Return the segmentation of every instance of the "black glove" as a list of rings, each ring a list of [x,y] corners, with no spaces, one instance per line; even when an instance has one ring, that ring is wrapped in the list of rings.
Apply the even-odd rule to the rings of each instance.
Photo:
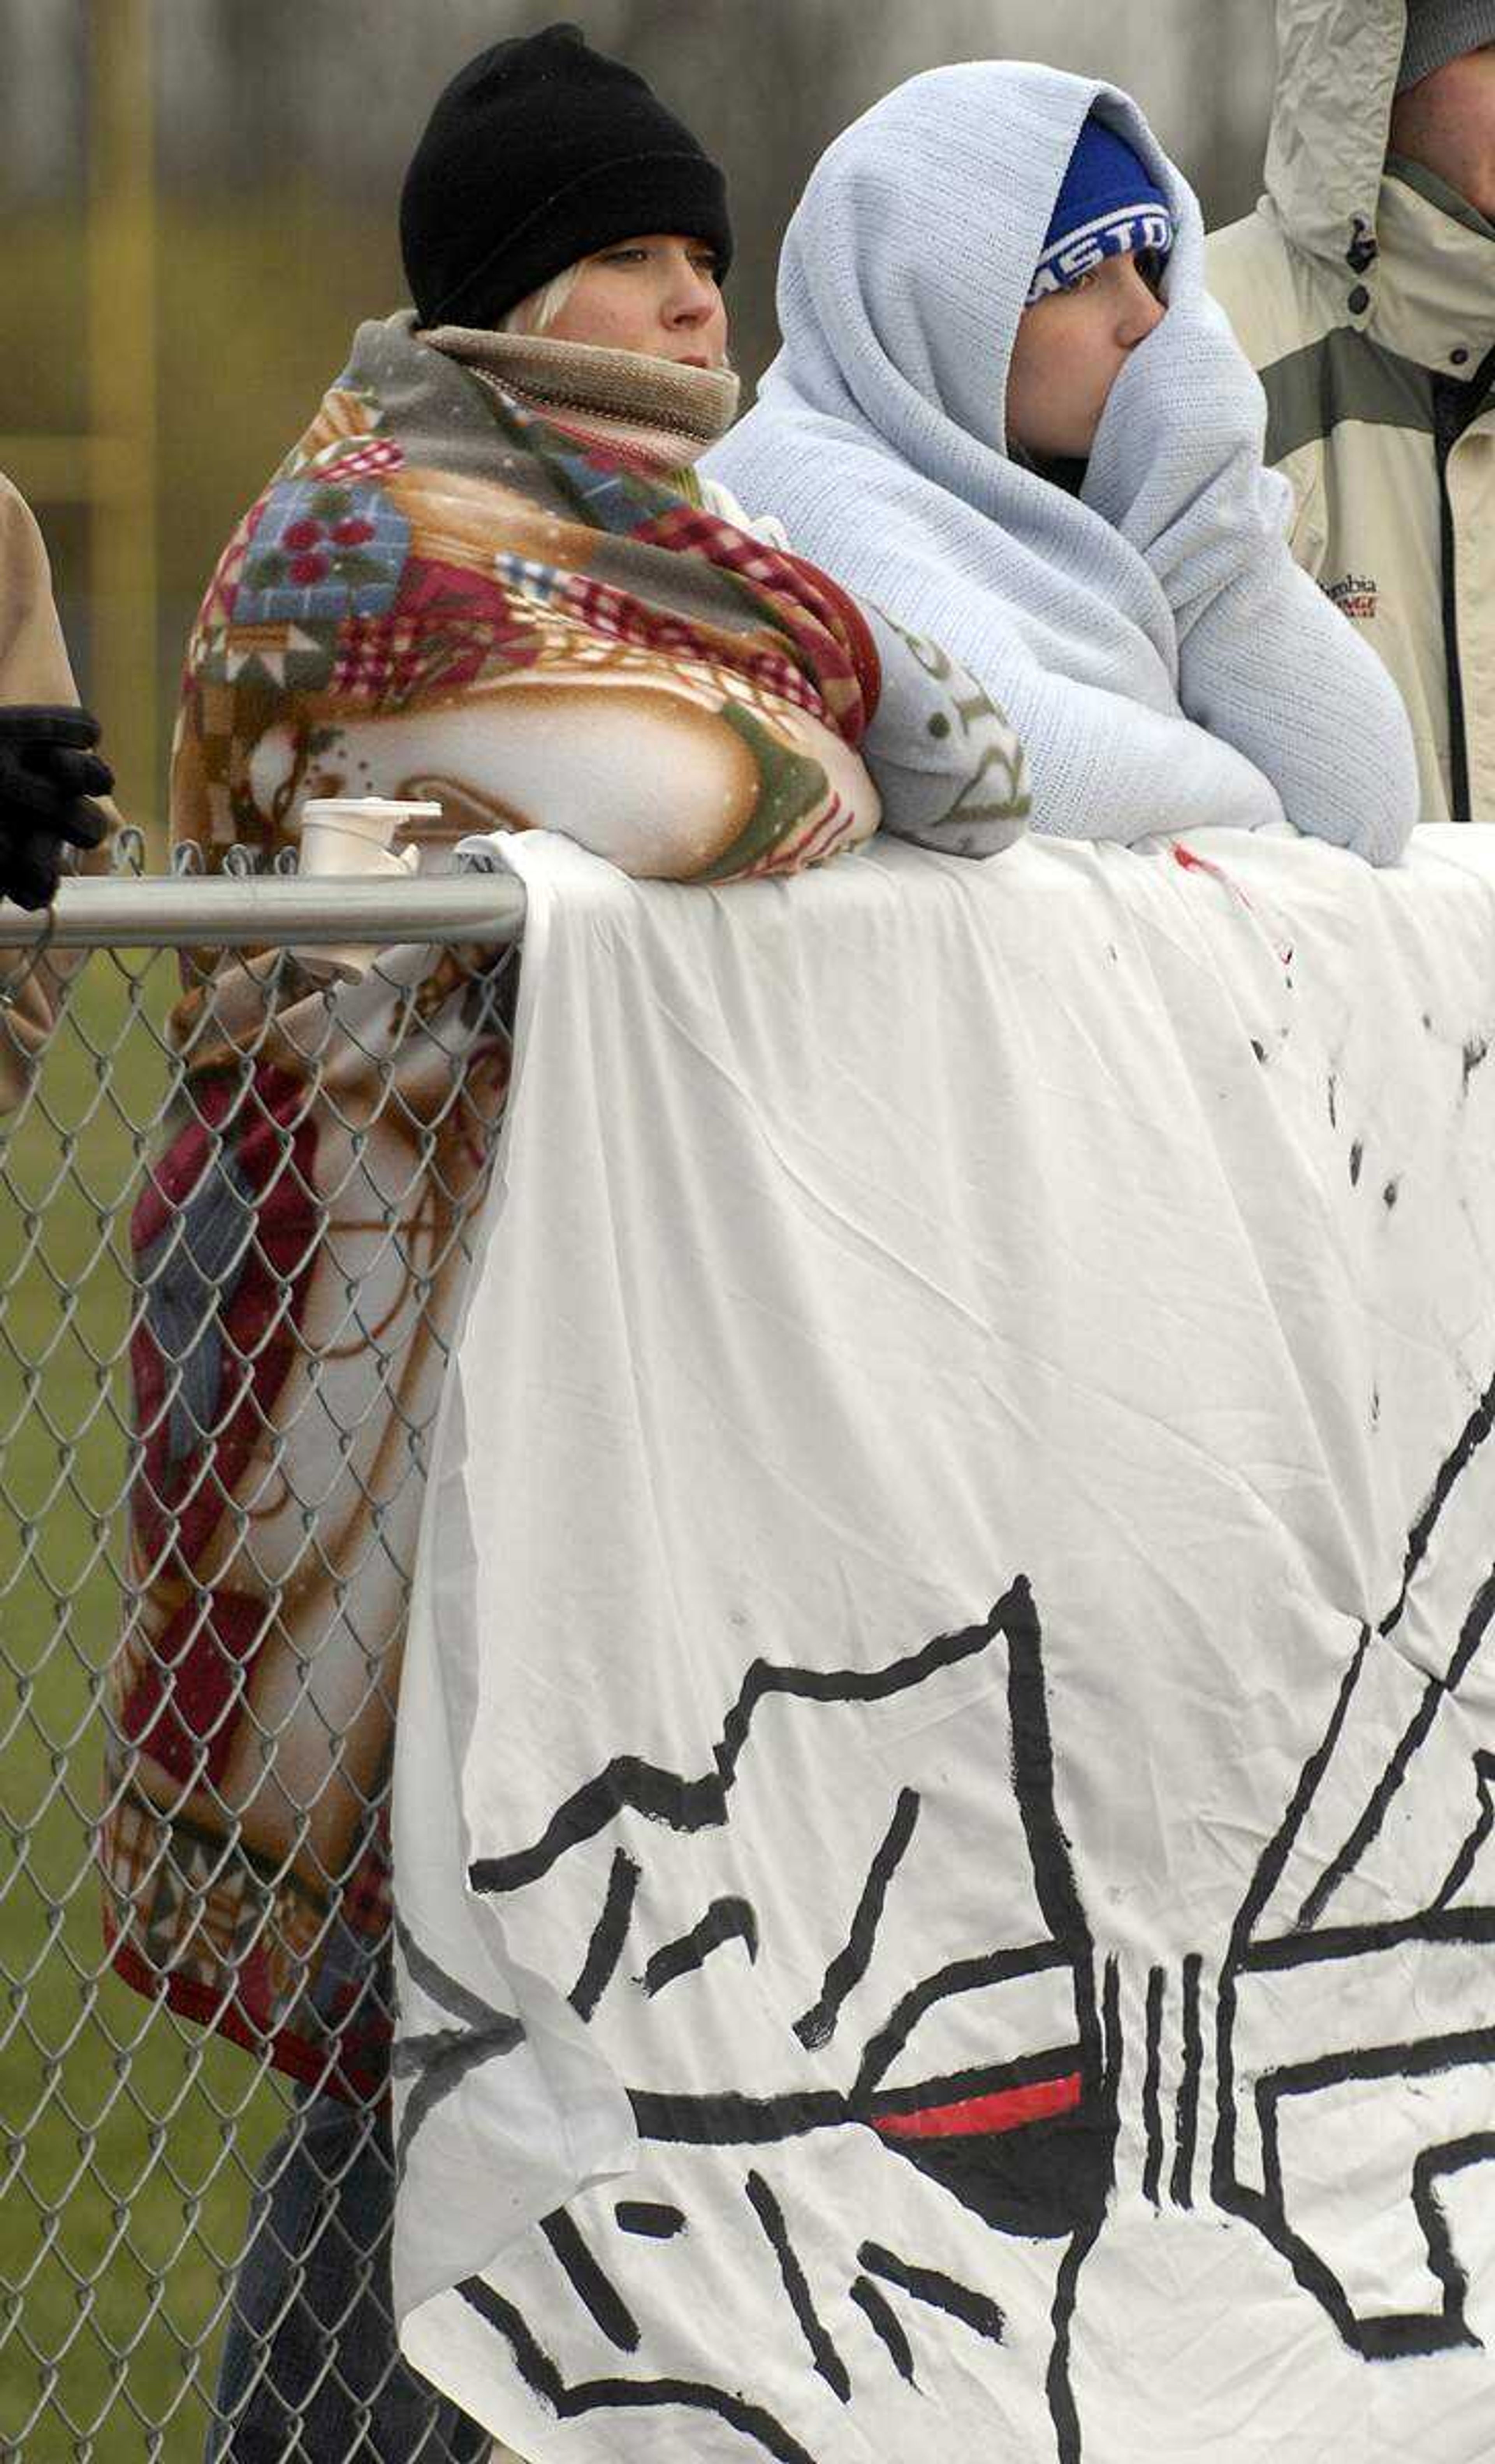
[[[51,706],[0,706],[0,894],[30,910],[49,905],[55,895],[60,871],[60,841],[80,848],[96,847],[105,835],[106,818],[89,799],[113,788],[113,773],[94,750],[100,733],[97,719],[80,708]]]

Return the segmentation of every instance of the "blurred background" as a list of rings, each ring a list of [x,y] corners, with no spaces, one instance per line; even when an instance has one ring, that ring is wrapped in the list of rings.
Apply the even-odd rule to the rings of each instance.
[[[1273,13],[1263,0],[0,0],[0,180],[6,230],[5,348],[0,357],[0,465],[31,498],[47,534],[83,697],[99,710],[130,817],[159,822],[180,649],[205,581],[234,520],[308,420],[359,319],[403,303],[395,210],[403,169],[436,92],[485,43],[569,13],[594,42],[640,69],[727,166],[739,246],[730,288],[736,358],[749,385],[774,354],[773,279],[780,232],[807,172],[829,138],[889,87],[925,66],[972,56],[1025,56],[1109,77],[1132,91],[1201,194],[1211,225],[1247,210],[1258,192],[1269,105]]]

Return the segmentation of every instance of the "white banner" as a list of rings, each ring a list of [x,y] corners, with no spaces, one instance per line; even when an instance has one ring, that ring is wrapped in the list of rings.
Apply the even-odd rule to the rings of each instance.
[[[1495,2392],[1495,833],[1440,829],[1388,874],[1318,845],[1218,831],[1140,850],[1028,842],[985,866],[881,844],[813,877],[713,891],[634,882],[550,837],[515,843],[529,894],[517,1077],[487,1238],[437,1446],[398,1731],[396,1880],[402,1958],[396,2296],[410,2358],[534,2464],[973,2464],[977,2461],[1488,2464]]]

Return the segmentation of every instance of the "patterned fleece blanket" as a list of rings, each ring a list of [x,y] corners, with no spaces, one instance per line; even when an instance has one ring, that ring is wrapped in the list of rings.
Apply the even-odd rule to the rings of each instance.
[[[714,879],[802,867],[871,832],[877,803],[855,753],[876,698],[876,653],[853,603],[811,567],[715,517],[681,490],[553,423],[417,338],[407,316],[360,327],[349,363],[275,479],[236,528],[210,584],[189,643],[173,781],[174,827],[207,845],[271,842],[308,797],[358,792],[439,798],[451,827],[558,827],[634,872]]]
[[[509,1067],[504,996],[479,958],[437,953],[416,984],[371,979],[331,1000],[283,959],[194,959],[173,1024],[185,1076],[131,1225],[140,1310],[131,1353],[139,1459],[131,1504],[132,1580],[113,1679],[101,1852],[106,1936],[123,1977],[307,2079],[376,2095],[386,2076],[387,1850],[382,1818],[406,1605],[429,1440]],[[439,863],[455,837],[501,822],[565,830],[630,869],[711,880],[807,866],[872,831],[878,803],[855,749],[875,698],[876,662],[854,606],[808,567],[709,516],[686,495],[499,394],[396,320],[361,328],[347,368],[220,559],[188,645],[171,781],[171,832],[215,866],[234,840],[273,860],[297,844],[303,801],[341,791],[440,799],[421,860]]]

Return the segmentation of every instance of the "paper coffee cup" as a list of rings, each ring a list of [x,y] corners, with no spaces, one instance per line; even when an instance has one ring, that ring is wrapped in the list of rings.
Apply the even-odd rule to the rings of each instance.
[[[374,877],[409,877],[419,870],[420,853],[415,846],[397,850],[389,844],[402,823],[441,819],[440,803],[368,797],[311,800],[301,807],[299,870],[302,878]],[[319,945],[296,952],[306,973],[346,982],[360,982],[382,955],[380,947],[362,945]]]
[[[318,876],[340,873],[390,874],[414,870],[419,853],[413,847],[397,852],[390,844],[398,827],[407,821],[441,818],[442,807],[435,802],[412,802],[370,797],[311,800],[300,809],[301,872]]]

